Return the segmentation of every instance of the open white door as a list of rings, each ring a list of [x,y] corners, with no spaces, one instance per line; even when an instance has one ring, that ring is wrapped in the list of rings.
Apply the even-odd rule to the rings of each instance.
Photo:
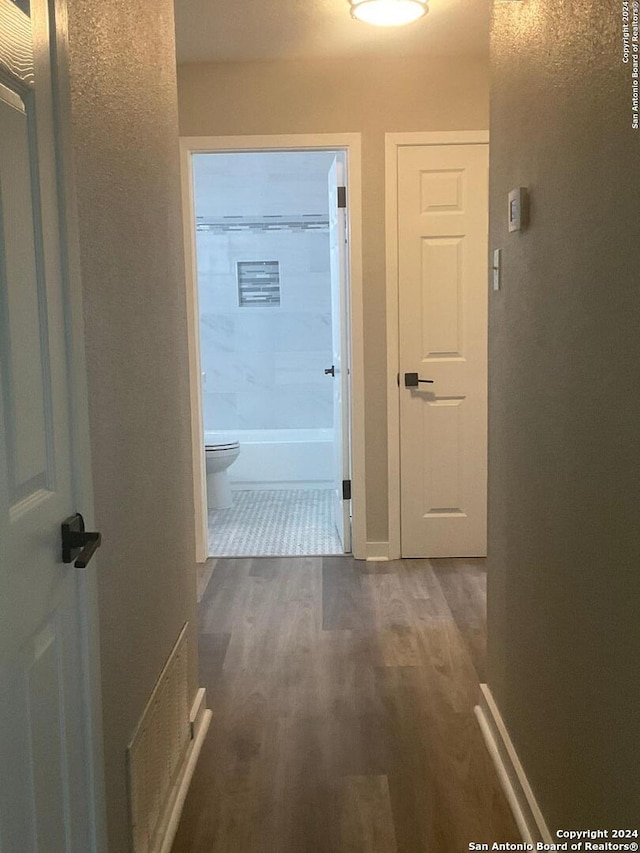
[[[65,260],[67,256],[61,211],[59,126],[55,125],[52,78],[59,82],[65,69],[52,68],[52,45],[58,22],[48,18],[55,5],[44,0],[30,0],[30,18],[9,0],[0,0],[0,693],[0,849],[5,853],[62,853],[103,850],[103,813],[97,666],[95,648],[97,620],[93,562],[83,570],[62,562],[61,523],[77,511],[80,489],[88,483],[88,461],[82,451],[86,441],[86,407],[76,379],[82,374],[81,353],[82,329],[78,327],[78,304],[70,305]]]
[[[351,552],[351,527],[349,413],[348,318],[347,277],[347,246],[345,168],[343,155],[336,155],[329,171],[328,181],[331,293],[332,315],[332,366],[328,369],[333,386],[334,493],[333,504],[335,525],[345,553]]]
[[[487,298],[488,144],[452,144],[404,146],[398,150],[398,253],[400,373],[401,543],[402,557],[486,556],[487,470]]]

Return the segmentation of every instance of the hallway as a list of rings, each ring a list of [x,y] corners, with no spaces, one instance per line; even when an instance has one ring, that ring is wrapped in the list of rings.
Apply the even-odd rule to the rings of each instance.
[[[199,607],[200,683],[206,687],[213,720],[199,760],[172,853],[430,853],[463,853],[471,842],[518,841],[520,837],[486,751],[473,712],[480,680],[484,680],[485,620],[485,574],[482,560],[417,560],[369,564],[343,557],[219,559]]]

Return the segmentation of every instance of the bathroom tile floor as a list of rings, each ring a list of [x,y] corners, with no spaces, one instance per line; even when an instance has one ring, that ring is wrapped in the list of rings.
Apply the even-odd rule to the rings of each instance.
[[[209,512],[209,555],[213,557],[331,555],[343,553],[334,525],[332,513],[332,491],[323,489],[307,490],[280,490],[240,491],[234,492],[234,504],[231,508]]]

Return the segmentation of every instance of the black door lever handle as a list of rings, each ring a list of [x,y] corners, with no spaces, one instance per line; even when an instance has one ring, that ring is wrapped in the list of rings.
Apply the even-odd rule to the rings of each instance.
[[[420,379],[417,372],[415,373],[404,373],[405,387],[412,388],[418,388],[419,383],[430,384],[434,384],[434,380],[426,379]]]
[[[335,366],[333,365],[329,368],[325,368],[324,370],[324,374],[326,375],[330,375],[335,378]]]
[[[74,567],[79,568],[85,568],[97,549],[101,544],[101,533],[85,531],[83,518],[80,512],[67,518],[61,525],[62,541],[62,563],[70,563],[75,559]]]

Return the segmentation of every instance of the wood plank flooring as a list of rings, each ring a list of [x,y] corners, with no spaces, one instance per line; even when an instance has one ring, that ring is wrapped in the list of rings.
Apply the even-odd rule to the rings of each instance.
[[[464,853],[472,842],[521,840],[483,743],[473,712],[484,667],[485,633],[485,576],[482,561],[428,560],[367,563],[345,557],[219,559],[200,603],[200,677],[214,715],[184,808],[172,853]]]

